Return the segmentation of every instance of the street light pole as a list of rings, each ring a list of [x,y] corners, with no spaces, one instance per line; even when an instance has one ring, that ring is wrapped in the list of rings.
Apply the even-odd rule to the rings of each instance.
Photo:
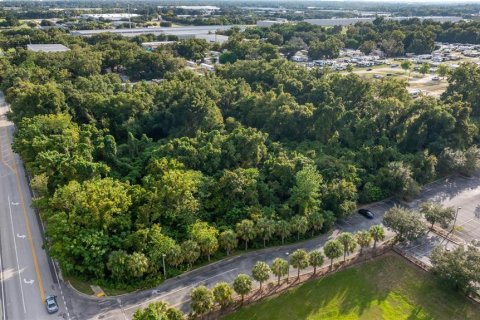
[[[457,207],[457,208],[453,224],[451,232],[455,231],[454,230],[458,215],[459,211],[459,210],[463,209],[461,207]]]
[[[164,278],[166,279],[167,277],[165,263],[165,256],[167,255],[163,254],[162,255],[162,260],[163,266]]]

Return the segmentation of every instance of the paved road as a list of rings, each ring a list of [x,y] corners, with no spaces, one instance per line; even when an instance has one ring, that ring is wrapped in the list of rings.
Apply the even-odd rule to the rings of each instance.
[[[258,261],[264,261],[270,264],[276,257],[283,257],[287,259],[289,254],[296,249],[301,248],[309,251],[321,248],[326,241],[336,236],[339,232],[344,231],[354,232],[363,229],[367,229],[372,225],[381,223],[384,212],[394,205],[393,201],[388,200],[369,206],[377,214],[374,220],[369,220],[359,215],[354,215],[339,223],[339,227],[329,234],[318,237],[304,242],[282,247],[270,248],[249,253],[245,255],[229,258],[183,275],[173,279],[169,279],[156,288],[115,299],[106,299],[99,303],[103,310],[100,314],[95,314],[95,310],[87,311],[81,316],[96,319],[116,319],[131,318],[135,310],[146,305],[150,302],[160,300],[166,301],[184,311],[188,311],[189,295],[191,289],[201,284],[211,286],[220,281],[232,282],[236,275],[243,273],[250,274],[253,265]],[[296,270],[290,269],[291,276],[296,275]],[[389,237],[394,235],[388,232]]]
[[[31,208],[31,196],[23,167],[18,156],[13,153],[11,148],[13,125],[5,119],[7,109],[0,92],[0,276],[1,280],[0,287],[0,312],[2,320],[7,319],[19,320],[24,319],[52,319],[58,317],[69,318],[56,273],[50,260],[42,248],[43,241],[42,228],[35,213]],[[50,294],[57,295],[61,311],[55,315],[48,315],[44,304],[45,296]]]
[[[419,197],[414,201],[408,204],[408,207],[415,209],[422,203],[427,201],[440,203],[445,206],[449,206],[459,210],[454,230],[453,223],[449,226],[448,232],[452,230],[457,239],[466,243],[480,239],[480,172],[471,177],[465,177],[457,175],[437,181],[425,187]],[[436,234],[430,232],[427,236],[412,243],[402,245],[402,248],[409,254],[413,256],[427,264],[430,264],[429,256],[432,250],[438,246],[443,246],[448,250],[454,249],[457,245]]]
[[[473,177],[468,178],[461,176],[453,176],[443,180],[438,181],[426,187],[418,199],[410,205],[414,207],[418,206],[421,202],[430,201],[442,203],[445,206],[450,206],[454,208],[462,207],[458,212],[458,216],[454,233],[462,239],[468,242],[476,239],[480,239],[480,173],[476,173]]]

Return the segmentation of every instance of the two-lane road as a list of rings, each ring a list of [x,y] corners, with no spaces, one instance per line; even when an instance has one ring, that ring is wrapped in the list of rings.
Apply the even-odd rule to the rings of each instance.
[[[31,208],[31,196],[23,167],[18,156],[14,154],[11,147],[13,131],[13,124],[6,119],[5,114],[7,110],[0,92],[0,300],[0,320],[17,320],[56,319],[60,317],[70,320],[58,281],[57,275],[42,247],[43,243],[41,228],[35,213]],[[51,315],[47,313],[44,303],[46,296],[51,294],[56,295],[60,309],[58,313]]]

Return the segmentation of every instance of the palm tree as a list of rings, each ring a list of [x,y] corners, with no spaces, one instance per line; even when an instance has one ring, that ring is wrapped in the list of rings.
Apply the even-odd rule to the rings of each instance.
[[[331,264],[330,266],[332,269],[333,265],[333,259],[337,258],[341,256],[343,252],[343,247],[341,243],[337,240],[330,240],[325,243],[323,250],[326,256],[327,257],[331,260]]]
[[[234,231],[229,229],[222,232],[219,236],[219,244],[226,252],[228,256],[232,250],[236,248],[238,244],[237,236],[235,232]]]
[[[233,294],[233,290],[228,283],[224,282],[219,282],[213,287],[212,291],[214,298],[215,302],[223,309],[233,302],[233,297],[232,299]]]
[[[373,248],[376,249],[376,245],[378,241],[380,241],[384,240],[385,236],[385,232],[384,228],[380,225],[373,225],[369,230],[370,234],[371,234],[374,241],[374,243]]]
[[[252,269],[252,276],[255,280],[259,282],[260,286],[260,293],[262,290],[262,286],[263,282],[268,280],[270,276],[271,270],[267,263],[260,261],[258,261],[254,266]]]
[[[248,243],[249,241],[254,239],[256,235],[256,234],[253,221],[246,219],[245,219],[240,222],[236,224],[236,231],[237,235],[245,241],[245,250],[249,249],[248,248]]]
[[[289,270],[289,266],[288,261],[285,260],[281,258],[277,258],[275,259],[274,259],[271,266],[271,270],[274,275],[277,276],[278,281],[278,285],[280,284],[280,280],[282,276],[287,275]]]
[[[357,232],[355,236],[356,240],[360,247],[360,254],[364,253],[363,252],[363,249],[369,247],[372,240],[372,236],[370,232],[366,230],[362,231]]]
[[[308,229],[308,221],[306,217],[298,215],[297,215],[292,218],[290,222],[291,226],[291,230],[297,233],[297,240],[299,240],[301,233],[303,236]]]
[[[233,283],[233,287],[234,291],[241,296],[242,305],[244,301],[244,296],[250,292],[252,288],[252,281],[250,277],[248,275],[244,274],[240,274],[234,279]]]
[[[325,220],[323,216],[320,212],[316,211],[311,213],[307,216],[310,227],[312,231],[312,238],[314,235],[315,231],[316,231],[320,230],[323,226],[324,220]]]
[[[324,262],[324,255],[319,251],[311,251],[309,255],[309,262],[310,266],[313,266],[314,270],[314,274],[316,274],[316,270],[318,266],[322,266]]]
[[[290,264],[295,268],[297,268],[297,277],[299,280],[300,276],[300,270],[305,268],[308,267],[309,263],[309,257],[308,253],[304,250],[300,249],[296,249],[291,255],[290,258]]]
[[[184,257],[183,255],[181,246],[177,244],[174,244],[167,253],[166,258],[168,263],[172,266],[176,268],[179,265],[184,261]]]
[[[276,226],[276,234],[281,237],[282,245],[284,244],[284,239],[289,236],[291,232],[290,230],[290,226],[288,222],[284,220],[280,220],[276,223],[275,228]]]
[[[206,313],[210,311],[214,305],[214,297],[212,291],[205,286],[201,285],[202,286],[197,287],[191,291],[190,295],[191,301],[191,308],[197,316],[201,316]]]
[[[181,248],[184,262],[187,262],[189,268],[200,256],[200,249],[198,245],[195,241],[191,240],[186,240],[188,241],[184,241],[181,245]]]
[[[346,260],[346,256],[350,253],[356,248],[357,244],[355,238],[352,234],[347,232],[342,232],[337,238],[337,240],[341,243],[343,247],[344,261]]]
[[[266,243],[273,235],[275,231],[275,225],[273,221],[269,219],[265,218],[261,218],[257,221],[256,226],[256,231],[258,235],[262,238],[263,242],[263,246],[266,247]]]

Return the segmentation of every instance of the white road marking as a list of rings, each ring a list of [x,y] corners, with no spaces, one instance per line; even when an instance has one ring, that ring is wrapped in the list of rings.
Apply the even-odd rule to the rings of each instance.
[[[55,262],[51,257],[47,255],[47,259],[50,259],[54,270],[54,272],[57,282],[60,292],[65,308],[67,317],[67,320],[71,320],[70,316],[69,311],[64,294],[62,288],[58,273]],[[43,231],[43,234],[45,234],[45,228],[42,219],[38,219],[40,220],[40,224]],[[35,190],[31,189],[34,198],[36,198]],[[30,179],[31,178],[27,177],[27,181],[29,184]]]
[[[185,303],[191,300],[192,299],[188,299],[184,300],[180,302],[173,305],[171,306],[173,307],[177,307],[183,304],[184,303]]]
[[[23,239],[27,236],[25,235],[21,235],[18,233],[17,232],[17,237]]]
[[[1,254],[0,255],[0,282],[2,302],[2,320],[6,320],[5,297],[4,294],[5,294],[4,285],[3,266]],[[1,247],[0,249],[1,251]]]
[[[30,284],[30,285],[34,283],[34,280],[33,279],[29,280],[26,280],[24,277],[23,282],[26,284]]]
[[[208,280],[218,277],[224,274],[229,273],[233,271],[238,269],[239,268],[234,268],[221,273],[220,273],[216,275],[205,279],[196,283],[167,293],[147,300],[138,304],[130,306],[126,308],[123,309],[127,311],[131,309],[136,308],[152,301],[159,300],[165,297],[178,292],[194,287],[198,286],[200,284],[204,283]]]
[[[117,303],[118,303],[122,312],[124,319],[124,320],[128,320],[123,307],[120,299],[117,299]]]
[[[23,287],[21,279],[21,272],[19,264],[17,247],[16,243],[16,239],[13,235],[14,247],[17,265],[18,272],[18,276],[20,288],[21,290],[22,302],[24,313],[26,313],[25,299],[24,296]],[[12,232],[14,232],[14,228],[13,221],[12,212],[11,208],[9,194],[7,197],[9,205],[9,209],[11,226]]]

